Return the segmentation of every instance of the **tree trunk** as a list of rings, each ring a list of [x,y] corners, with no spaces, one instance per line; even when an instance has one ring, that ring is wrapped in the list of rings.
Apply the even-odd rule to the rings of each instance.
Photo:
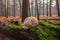
[[[31,6],[32,10],[31,8],[32,12],[31,16],[33,16],[33,9],[34,11],[33,6],[33,0],[32,0],[31,4],[32,8]]]
[[[0,0],[0,16],[1,16],[5,15],[3,13],[3,0]]]
[[[22,10],[22,6],[21,8],[22,4],[21,6],[21,0],[19,0],[19,4],[20,10],[20,17],[22,17],[22,11],[21,13]]]
[[[50,0],[50,17],[51,15],[51,4],[52,0]]]
[[[59,5],[59,4],[58,0],[56,0],[56,4],[58,13],[59,18],[60,16]]]
[[[41,14],[41,0],[39,0],[39,17]]]
[[[28,5],[28,16],[31,16],[30,6],[30,2]]]
[[[28,8],[29,0],[22,0],[22,23],[27,16],[28,18]]]
[[[37,15],[38,20],[39,20],[39,16],[38,5],[37,0],[35,0],[36,5]]]
[[[36,5],[36,1],[35,4],[35,16],[37,16]]]
[[[48,0],[47,1],[47,5],[46,3],[47,7],[47,17],[48,15]]]
[[[6,15],[4,16],[8,17],[8,0],[6,0]]]
[[[14,9],[14,13],[13,15],[15,18],[15,0],[14,1],[14,7],[13,5]]]
[[[6,0],[5,2],[4,7],[3,11],[4,9],[3,13],[4,12],[6,18]]]
[[[1,0],[1,12],[2,16],[4,16],[3,9],[3,0]]]
[[[43,1],[43,17],[44,15],[44,0]]]
[[[8,16],[10,16],[10,9],[9,0],[7,0],[8,2],[8,10],[7,8],[8,12]]]

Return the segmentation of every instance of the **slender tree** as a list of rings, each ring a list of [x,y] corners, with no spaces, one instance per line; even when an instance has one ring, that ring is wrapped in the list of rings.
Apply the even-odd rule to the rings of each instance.
[[[27,16],[28,18],[28,8],[29,0],[22,0],[22,23]]]
[[[7,10],[8,12],[8,16],[10,16],[10,9],[9,0],[7,0],[8,2],[8,6]]]
[[[60,16],[59,5],[59,4],[58,0],[56,0],[57,9],[58,13],[59,18]]]
[[[5,15],[3,13],[3,0],[0,0],[0,16],[1,16]]]
[[[36,5],[36,1],[35,4],[35,16],[37,16]]]
[[[4,16],[3,9],[3,0],[1,0],[1,12],[2,16]]]
[[[32,17],[33,15],[33,0],[32,0],[31,4],[32,8],[31,6],[32,10],[31,8],[32,12]]]
[[[3,8],[4,12],[6,18],[6,0],[5,0],[4,9]]]
[[[52,0],[50,0],[50,17],[51,15],[51,6]]]
[[[14,10],[14,14],[13,15],[15,18],[15,1],[17,0],[14,0],[14,6],[13,4]]]
[[[21,7],[22,9],[21,5],[22,7],[21,2],[21,0],[19,0],[19,4],[20,10],[20,16],[22,16]]]
[[[44,0],[43,1],[43,17],[44,15]]]
[[[39,19],[39,13],[38,8],[38,4],[37,0],[35,0],[36,5],[37,15],[38,21]]]
[[[28,16],[31,16],[30,6],[30,2],[29,1],[28,8]]]
[[[5,17],[8,17],[8,0],[6,0],[6,10]]]
[[[47,7],[47,17],[48,15],[48,0],[47,1],[47,5],[46,3]]]
[[[41,15],[41,0],[39,0],[39,15]]]
[[[3,13],[5,17],[5,1],[3,0],[4,1],[3,4]],[[0,7],[1,7],[1,6],[0,5]]]

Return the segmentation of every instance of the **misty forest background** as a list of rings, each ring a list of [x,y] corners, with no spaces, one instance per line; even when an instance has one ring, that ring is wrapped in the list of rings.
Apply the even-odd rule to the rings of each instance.
[[[22,17],[23,14],[25,14],[26,17],[26,13],[28,16],[37,16],[38,15],[38,16],[60,16],[60,0],[25,0],[24,2],[23,0],[0,0],[0,16],[5,16],[5,17],[8,17],[8,16],[19,16]],[[27,12],[26,12],[26,9],[25,8],[27,8]],[[25,12],[23,10],[25,9]],[[27,13],[27,12],[29,12]],[[23,5],[24,5],[24,6]]]

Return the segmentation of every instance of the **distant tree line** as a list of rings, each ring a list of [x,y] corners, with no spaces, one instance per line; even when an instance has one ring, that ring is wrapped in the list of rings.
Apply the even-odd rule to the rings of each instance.
[[[31,5],[30,5],[30,0],[0,0],[0,16],[5,16],[5,17],[8,17],[8,16],[14,16],[15,17],[17,15],[17,16],[21,16],[23,21],[26,17],[28,17],[28,16],[33,16],[34,15],[34,13],[33,13],[33,8],[34,8],[34,6],[33,6],[33,1],[31,0],[32,2],[31,2]],[[35,16],[37,16],[38,20],[40,15],[42,14],[44,17],[45,13],[44,13],[45,10],[44,9],[45,9],[45,2],[44,2],[45,0],[42,0],[43,1],[43,4],[41,4],[41,0],[34,0],[35,3]],[[52,16],[52,11],[51,10],[52,10],[52,2],[53,2],[53,0],[50,0],[50,1],[49,0],[46,0],[47,4],[46,4],[46,16],[49,16],[49,15]],[[57,8],[58,15],[60,17],[60,9],[59,8],[60,7],[59,5],[60,5],[59,2],[60,2],[60,0],[55,0],[56,1],[56,8]],[[41,5],[43,6],[43,12],[41,13],[41,10],[42,10]],[[30,6],[32,5],[32,12],[31,12],[31,7]],[[17,1],[19,2],[17,3]],[[38,1],[40,2],[38,3]],[[50,2],[48,3],[48,1]],[[18,14],[18,15],[17,14]]]

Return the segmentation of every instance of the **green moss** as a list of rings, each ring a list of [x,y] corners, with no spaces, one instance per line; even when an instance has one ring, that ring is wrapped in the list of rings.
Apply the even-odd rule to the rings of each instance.
[[[36,31],[38,35],[39,39],[40,40],[58,40],[57,35],[55,30],[51,30],[50,28],[52,28],[57,29],[57,27],[60,31],[59,26],[51,24],[46,21],[42,20],[44,21],[39,21],[39,23],[38,30]],[[42,25],[43,25],[43,26],[42,27]]]
[[[59,23],[53,22],[52,24],[45,20],[41,20],[40,22],[39,20],[39,24],[37,28],[39,29],[37,30],[36,31],[36,32],[39,38],[39,40],[58,40],[57,36],[56,38],[57,35],[55,31],[56,30],[52,30],[49,28],[58,29],[60,30],[60,26],[58,25],[54,25]],[[24,27],[20,24],[21,25],[12,25],[8,24],[10,25],[7,24],[5,25],[13,29],[20,29]],[[34,28],[30,29],[33,30],[34,30]]]
[[[22,25],[15,25],[7,24],[5,25],[12,29],[19,29],[23,28]]]

